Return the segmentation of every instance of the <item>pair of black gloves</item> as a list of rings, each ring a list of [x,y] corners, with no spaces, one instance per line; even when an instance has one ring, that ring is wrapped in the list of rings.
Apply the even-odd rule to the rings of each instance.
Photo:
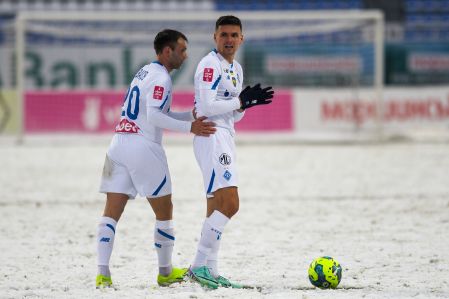
[[[241,109],[245,110],[246,109],[258,105],[263,105],[271,103],[273,97],[274,91],[271,86],[262,89],[259,83],[252,87],[248,86],[241,92],[239,96],[241,103]]]

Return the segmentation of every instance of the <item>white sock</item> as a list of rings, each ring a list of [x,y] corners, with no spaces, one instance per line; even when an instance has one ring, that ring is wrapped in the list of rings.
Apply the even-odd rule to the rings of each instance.
[[[216,279],[219,275],[218,266],[218,253],[220,246],[221,240],[221,236],[220,239],[215,242],[207,258],[207,260],[206,264],[212,276],[214,276]]]
[[[201,267],[206,266],[208,257],[211,253],[213,248],[219,243],[223,231],[225,226],[230,219],[220,212],[216,210],[204,221],[203,225],[201,237],[199,242],[196,256],[192,266],[193,269]],[[217,250],[218,253],[218,247]]]
[[[112,252],[115,234],[115,230],[117,223],[115,220],[109,217],[101,217],[100,222],[98,226],[97,237],[97,257],[98,273],[106,276],[110,276],[109,265],[110,257]]]
[[[154,232],[154,242],[158,257],[159,270],[159,274],[164,276],[168,276],[172,271],[172,254],[175,240],[173,224],[173,220],[162,221],[156,220]]]

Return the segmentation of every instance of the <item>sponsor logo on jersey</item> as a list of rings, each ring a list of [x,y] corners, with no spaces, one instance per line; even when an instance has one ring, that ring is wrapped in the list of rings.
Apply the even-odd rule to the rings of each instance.
[[[214,71],[213,68],[205,68],[203,74],[203,81],[206,82],[212,82],[213,76]]]
[[[104,238],[101,238],[100,242],[109,242],[110,240],[110,238],[102,237]]]
[[[133,122],[126,119],[122,119],[115,129],[115,132],[120,133],[138,133],[139,127]]]
[[[228,154],[224,153],[222,154],[221,154],[219,158],[219,162],[223,165],[230,165],[232,161],[231,162],[231,158]]]
[[[154,89],[153,95],[153,99],[160,100],[162,100],[163,97],[164,87],[160,86],[155,86]]]

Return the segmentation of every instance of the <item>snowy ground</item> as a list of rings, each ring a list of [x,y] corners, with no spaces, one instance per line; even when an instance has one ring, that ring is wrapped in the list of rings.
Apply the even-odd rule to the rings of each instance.
[[[102,212],[105,197],[97,192],[107,142],[93,145],[48,145],[44,143],[16,146],[0,142],[0,298],[300,298],[449,298],[449,144],[321,145],[238,145],[241,207],[239,212],[226,228],[223,237],[220,268],[222,273],[235,280],[263,287],[262,291],[221,289],[208,292],[189,282],[172,288],[156,287],[156,255],[152,246],[154,217],[148,204],[142,199],[130,202],[118,226],[112,261],[112,275],[118,290],[96,290],[94,286],[96,271],[95,237],[97,222]],[[172,176],[177,237],[174,256],[175,265],[188,266],[193,257],[205,211],[205,206],[200,173],[189,144],[166,146]],[[321,290],[313,288],[307,279],[307,268],[312,259],[322,255],[334,256],[343,266],[343,279],[337,290]]]

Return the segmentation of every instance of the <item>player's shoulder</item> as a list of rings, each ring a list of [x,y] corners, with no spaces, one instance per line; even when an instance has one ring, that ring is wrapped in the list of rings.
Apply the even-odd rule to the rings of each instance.
[[[243,72],[242,66],[241,65],[238,61],[234,60],[233,62],[236,70],[239,72]]]
[[[171,78],[166,69],[163,65],[158,62],[153,62],[151,63],[146,65],[141,69],[149,73],[146,76],[143,81],[157,85],[170,85],[171,83]]]
[[[200,67],[208,67],[219,68],[220,64],[220,61],[215,51],[212,51],[209,53],[201,59],[198,65]]]

